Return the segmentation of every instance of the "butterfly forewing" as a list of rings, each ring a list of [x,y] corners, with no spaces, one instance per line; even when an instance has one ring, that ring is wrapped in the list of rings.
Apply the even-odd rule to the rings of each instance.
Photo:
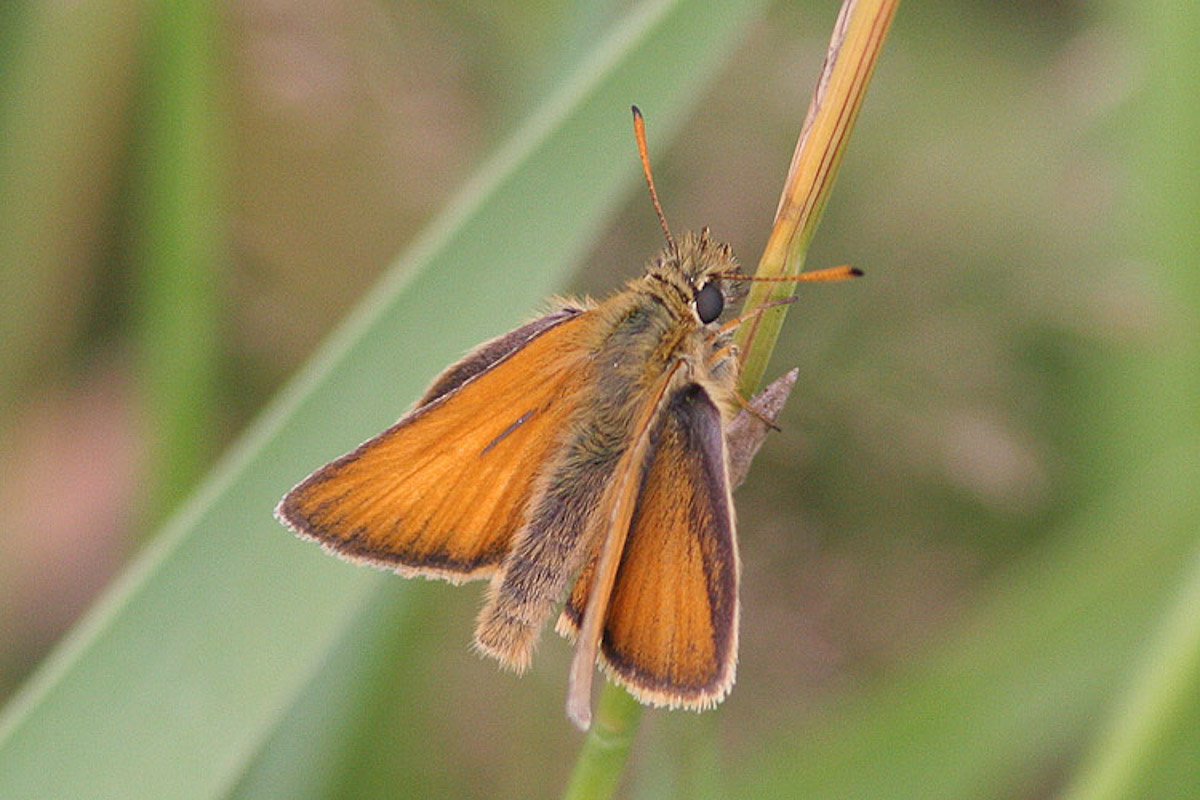
[[[720,412],[702,386],[690,384],[678,390],[664,409],[605,617],[600,652],[608,672],[642,701],[658,705],[704,708],[718,703],[733,684],[737,645],[738,601],[738,564],[732,509],[727,480]],[[582,570],[559,624],[560,631],[574,635],[582,618],[595,566],[595,558]]]
[[[515,532],[520,528],[538,470],[558,443],[559,432],[575,407],[587,360],[588,312],[562,313],[543,318],[481,347],[450,372],[440,377],[418,407],[390,428],[312,475],[284,497],[277,512],[282,520],[300,534],[316,540],[339,555],[412,574],[444,578],[455,582],[491,575],[508,550]],[[503,376],[538,375],[536,383],[515,382]],[[504,371],[493,369],[503,362],[512,367]]]

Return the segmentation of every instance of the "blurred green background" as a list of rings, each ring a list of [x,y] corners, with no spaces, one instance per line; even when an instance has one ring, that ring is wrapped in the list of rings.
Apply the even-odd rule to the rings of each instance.
[[[638,175],[627,105],[646,111],[659,191],[675,231],[707,225],[753,268],[765,238],[837,8],[834,3],[282,2],[277,3],[12,2],[0,9],[0,693],[0,796],[538,797],[558,794],[580,741],[562,714],[568,647],[547,631],[532,673],[518,680],[468,650],[480,588],[409,582],[340,563],[291,538],[269,515],[286,486],[393,420],[453,354],[539,310],[536,297],[556,291],[605,294],[636,273],[662,240]],[[804,287],[777,349],[772,376],[798,364],[801,381],[737,500],[744,565],[740,681],[715,714],[647,712],[623,790],[628,797],[1194,797],[1200,790],[1200,508],[1196,507],[1199,136],[1200,14],[1189,3],[905,1],[897,14],[808,264],[856,264],[868,275],[852,285]]]

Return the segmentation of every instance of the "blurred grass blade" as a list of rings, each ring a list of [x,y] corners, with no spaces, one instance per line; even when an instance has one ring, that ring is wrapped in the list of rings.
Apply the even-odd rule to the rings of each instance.
[[[1200,51],[1194,46],[1200,27],[1194,6],[1180,2],[1152,4],[1128,2],[1113,5],[1108,11],[1131,29],[1142,75],[1133,104],[1125,110],[1132,123],[1116,149],[1129,154],[1128,177],[1132,191],[1125,201],[1125,255],[1134,263],[1152,265],[1170,289],[1171,301],[1185,316],[1175,329],[1188,335],[1170,337],[1170,344],[1125,373],[1142,403],[1114,433],[1114,439],[1130,449],[1130,459],[1161,441],[1189,443],[1194,450],[1200,448],[1194,400],[1200,387],[1200,343],[1193,322],[1200,307],[1200,238],[1195,221],[1200,212],[1200,143],[1194,133],[1200,114],[1190,82],[1179,79],[1200,69]],[[1200,551],[1195,552],[1173,607],[1163,617],[1157,634],[1139,659],[1138,667],[1115,700],[1107,727],[1100,732],[1065,795],[1072,800],[1109,800],[1113,798],[1192,798],[1200,785]],[[1180,497],[1192,496],[1194,483],[1179,485]],[[1146,505],[1149,518],[1162,514],[1162,509]],[[1192,518],[1193,531],[1200,530],[1200,518]]]
[[[399,581],[384,581],[352,625],[348,625],[314,679],[308,683],[230,791],[221,795],[228,800],[294,800],[341,797],[365,800],[373,795],[358,788],[346,788],[361,772],[388,777],[396,759],[395,754],[386,762],[374,757],[368,744],[381,736],[380,711],[396,705],[380,695],[405,682],[396,680],[397,674],[410,671],[403,655],[411,646],[403,614],[421,610],[422,603],[411,604],[405,583]],[[432,792],[417,791],[420,781],[404,781],[410,796],[433,796]],[[409,691],[420,689],[409,684]]]
[[[0,330],[0,428],[7,425],[13,399],[41,366],[63,357],[77,332],[72,319],[85,313],[87,255],[101,235],[102,202],[112,187],[111,166],[124,146],[123,118],[128,108],[135,70],[133,57],[145,8],[137,2],[15,3],[3,17],[17,24],[0,45],[11,45],[5,54],[0,91],[0,296],[3,300]]]
[[[130,569],[56,651],[0,717],[0,797],[213,797],[228,792],[383,576],[350,567],[287,535],[270,516],[282,492],[315,465],[338,454],[393,420],[439,368],[477,341],[507,329],[553,289],[585,250],[624,190],[638,184],[637,166],[628,131],[628,104],[640,101],[665,140],[732,43],[731,35],[760,5],[752,0],[715,6],[696,1],[645,3],[626,17],[556,93],[530,116],[324,348],[312,364],[271,407]]]
[[[209,432],[217,421],[217,363],[220,351],[219,299],[228,253],[227,157],[220,133],[224,109],[217,71],[224,55],[216,44],[221,41],[218,9],[203,0],[156,5],[148,16],[149,61],[156,66],[148,75],[144,104],[137,198],[140,376],[153,446],[144,496],[148,499],[146,525],[158,521],[177,503],[186,487],[193,486],[212,455]]]
[[[1180,741],[1194,756],[1200,731],[1196,724],[1200,719],[1200,552],[1198,550],[1180,597],[1164,622],[1157,645],[1149,649],[1147,659],[1104,737],[1080,771],[1073,785],[1064,796],[1069,800],[1118,800],[1125,798],[1169,796],[1161,788],[1150,790],[1157,777],[1171,772],[1163,764],[1173,742]],[[1197,787],[1180,787],[1179,797],[1188,797]]]
[[[1195,71],[1195,16],[1181,4],[1166,6],[1130,3],[1127,10],[1171,34],[1146,37],[1143,56],[1158,71],[1148,83],[1158,102],[1139,109],[1135,149],[1143,149],[1142,173],[1133,178],[1142,195],[1125,199],[1129,258],[1144,265],[1148,253],[1173,291],[1157,317],[1153,346],[1107,352],[1101,390],[1080,398],[1079,411],[1095,421],[1095,474],[1117,475],[1088,512],[1056,532],[1017,569],[996,578],[985,602],[940,652],[849,696],[776,744],[741,775],[734,797],[909,798],[924,800],[1044,795],[1063,775],[1094,722],[1105,718],[1108,701],[1140,674],[1108,740],[1086,765],[1074,798],[1195,797],[1200,709],[1197,705],[1195,559],[1200,518],[1200,461],[1194,407],[1198,373],[1193,319],[1197,307],[1196,139],[1187,123],[1197,109],[1184,76]],[[1145,650],[1155,628],[1160,628],[1158,653]]]
[[[1164,454],[1113,492],[1109,503],[1060,532],[1047,552],[1031,554],[1023,568],[998,578],[990,598],[940,653],[840,702],[835,698],[829,710],[761,755],[757,762],[771,767],[743,772],[732,796],[849,798],[866,797],[921,800],[1019,796],[1021,789],[1062,768],[1061,761],[1140,656],[1146,632],[1170,602],[1196,543],[1196,522],[1200,517],[1200,498],[1186,488],[1200,483],[1200,459],[1194,450],[1183,446]],[[1160,512],[1148,527],[1146,508]]]

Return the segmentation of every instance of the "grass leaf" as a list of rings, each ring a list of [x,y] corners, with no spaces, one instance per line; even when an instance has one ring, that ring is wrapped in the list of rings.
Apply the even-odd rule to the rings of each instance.
[[[439,369],[475,342],[508,329],[560,283],[588,246],[619,198],[639,180],[627,114],[635,100],[655,119],[656,140],[665,141],[735,38],[730,35],[760,4],[747,0],[714,7],[698,2],[646,2],[605,36],[566,82],[529,116],[283,394],[10,704],[0,722],[0,797],[214,797],[230,789],[384,577],[368,570],[352,569],[286,534],[270,516],[276,499],[306,471],[351,446],[394,419]]]

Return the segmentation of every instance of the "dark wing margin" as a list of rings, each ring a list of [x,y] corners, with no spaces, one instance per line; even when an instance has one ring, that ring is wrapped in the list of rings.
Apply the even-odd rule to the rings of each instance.
[[[738,628],[738,560],[733,511],[728,483],[722,415],[705,388],[693,382],[676,390],[663,411],[606,615],[600,653],[606,672],[642,702],[654,705],[699,709],[714,706],[729,692],[735,677]],[[582,619],[595,562],[594,558],[582,571],[557,627],[562,634],[574,636]]]
[[[275,515],[300,536],[315,540],[343,558],[395,570],[404,575],[434,577],[456,582],[490,576],[509,549],[512,537],[521,525],[536,473],[557,443],[553,432],[575,407],[580,371],[587,365],[587,325],[581,312],[571,309],[546,316],[479,348],[433,384],[440,394],[409,412],[391,427],[349,453],[317,470],[284,496]],[[497,368],[508,362],[517,376],[537,375],[538,381],[514,380]]]
[[[531,321],[505,334],[488,341],[476,347],[461,360],[445,370],[437,377],[415,406],[422,407],[439,398],[454,391],[467,381],[488,370],[500,361],[549,329],[580,313],[583,309],[572,307],[565,307]]]

